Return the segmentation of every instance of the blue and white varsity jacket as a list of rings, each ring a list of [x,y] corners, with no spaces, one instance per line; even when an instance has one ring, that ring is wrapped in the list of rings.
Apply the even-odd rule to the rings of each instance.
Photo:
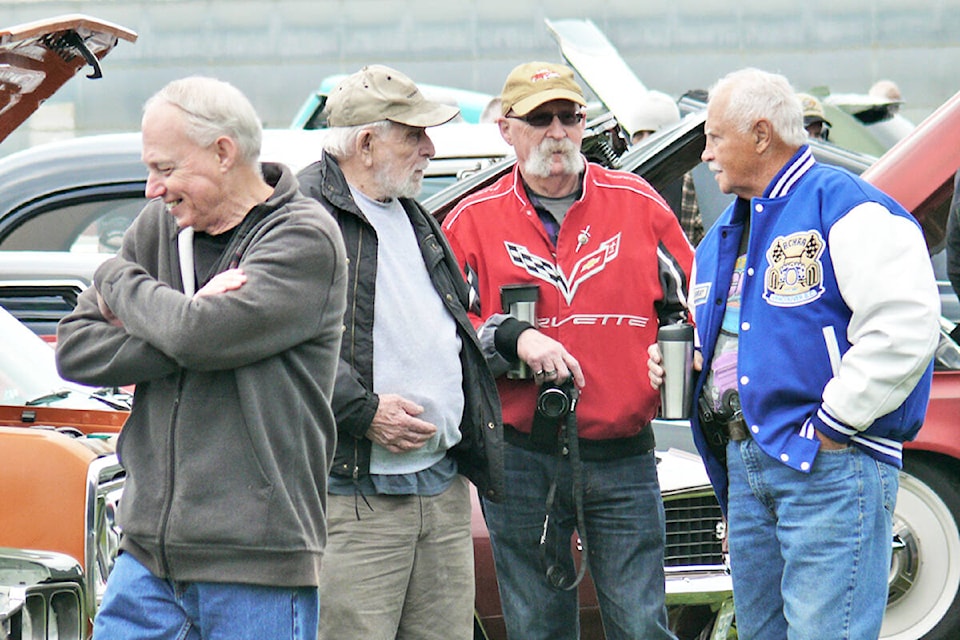
[[[705,372],[709,371],[747,215],[750,221],[739,322],[737,381],[743,415],[756,443],[770,456],[801,472],[810,472],[820,445],[815,429],[833,440],[855,445],[879,460],[902,467],[902,442],[913,439],[923,422],[932,378],[932,357],[939,338],[939,295],[922,232],[914,218],[890,197],[845,170],[815,162],[808,146],[802,147],[769,184],[762,198],[738,199],[727,208],[697,248],[690,295]],[[722,506],[726,509],[727,470],[707,446],[696,414],[693,419],[693,434]],[[699,376],[695,397],[701,393],[706,374]]]

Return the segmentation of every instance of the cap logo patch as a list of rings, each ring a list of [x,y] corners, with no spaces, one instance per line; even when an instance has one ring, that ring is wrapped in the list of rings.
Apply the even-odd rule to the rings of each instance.
[[[560,74],[555,71],[548,69],[543,69],[532,75],[530,81],[533,83],[552,79],[560,77]]]

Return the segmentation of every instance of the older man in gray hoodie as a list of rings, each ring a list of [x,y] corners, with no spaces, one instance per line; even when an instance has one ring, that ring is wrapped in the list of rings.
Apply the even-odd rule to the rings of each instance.
[[[63,377],[94,385],[136,385],[135,405],[119,439],[119,455],[128,473],[118,520],[123,530],[120,552],[95,623],[94,635],[101,639],[194,638],[314,640],[318,615],[317,585],[326,538],[325,498],[336,436],[331,401],[345,305],[346,272],[344,248],[337,226],[315,202],[300,195],[294,175],[285,166],[258,163],[261,135],[259,119],[246,98],[232,86],[207,77],[173,81],[146,103],[143,119],[143,159],[148,169],[146,196],[152,199],[125,235],[121,252],[97,269],[93,286],[81,295],[77,309],[59,325],[57,360]]]

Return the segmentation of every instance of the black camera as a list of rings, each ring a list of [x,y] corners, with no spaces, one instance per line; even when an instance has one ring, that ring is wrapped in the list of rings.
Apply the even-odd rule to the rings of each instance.
[[[545,382],[542,386],[538,395],[530,436],[531,444],[542,450],[553,451],[557,450],[559,430],[562,420],[570,413],[575,411],[575,407],[580,393],[570,378],[562,383]]]

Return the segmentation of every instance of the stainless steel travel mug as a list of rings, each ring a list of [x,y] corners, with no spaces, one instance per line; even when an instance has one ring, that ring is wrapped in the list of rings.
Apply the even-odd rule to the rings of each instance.
[[[661,326],[658,332],[658,343],[662,358],[662,366],[664,370],[663,383],[660,389],[661,399],[661,417],[668,419],[686,419],[690,417],[693,391],[692,376],[694,327],[689,324],[673,324]]]
[[[536,328],[536,305],[539,295],[539,286],[529,284],[508,284],[500,286],[501,300],[503,312],[511,315],[519,320],[527,322]],[[514,379],[528,379],[533,377],[529,367],[520,359],[517,364],[506,373],[507,378]]]

